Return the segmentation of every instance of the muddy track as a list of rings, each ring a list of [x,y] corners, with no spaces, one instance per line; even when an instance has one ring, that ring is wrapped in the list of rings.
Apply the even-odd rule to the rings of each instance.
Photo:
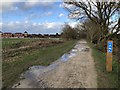
[[[19,88],[38,88],[42,87],[43,88],[48,88],[46,87],[51,88],[97,88],[97,75],[94,64],[94,61],[91,55],[91,50],[88,46],[86,41],[82,40],[80,41],[79,41],[75,47],[77,50],[77,52],[76,56],[69,58],[70,59],[65,62],[60,63],[62,62],[60,62],[58,67],[53,70],[52,70],[48,72],[43,75],[36,77],[38,78],[31,81],[27,80],[27,79],[20,81],[20,85],[16,87]],[[57,62],[56,60],[55,64]]]

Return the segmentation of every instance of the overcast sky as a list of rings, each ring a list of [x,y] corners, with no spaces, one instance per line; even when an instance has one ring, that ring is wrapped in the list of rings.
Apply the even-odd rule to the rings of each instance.
[[[50,0],[48,3],[48,0],[42,0],[45,2],[43,2],[40,0],[26,0],[26,2],[21,2],[18,0],[15,1],[17,2],[10,2],[12,0],[9,0],[9,3],[7,0],[3,1],[5,2],[2,2],[2,7],[0,7],[0,12],[2,15],[2,17],[0,19],[0,26],[2,26],[2,28],[0,28],[2,32],[13,32],[11,33],[19,32],[24,33],[22,32],[27,31],[29,33],[39,33],[43,34],[50,33],[48,34],[60,33],[61,31],[62,25],[63,27],[64,22],[68,22],[72,25],[70,26],[74,26],[76,22],[72,21],[73,20],[68,19],[68,12],[63,8],[62,3],[63,3],[62,1],[56,2],[52,0]]]

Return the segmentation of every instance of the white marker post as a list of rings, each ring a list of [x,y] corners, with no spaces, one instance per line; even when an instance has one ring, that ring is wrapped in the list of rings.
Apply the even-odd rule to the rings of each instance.
[[[106,62],[106,70],[107,72],[111,72],[112,70],[112,58],[113,46],[113,41],[112,40],[108,40],[107,45],[107,49]]]

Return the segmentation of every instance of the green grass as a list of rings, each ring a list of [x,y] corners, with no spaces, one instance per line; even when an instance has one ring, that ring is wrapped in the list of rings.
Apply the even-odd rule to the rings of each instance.
[[[106,69],[106,54],[98,50],[96,50],[98,49],[94,47],[94,45],[89,43],[89,44],[92,49],[92,54],[94,58],[96,68],[97,72],[98,86],[98,88],[118,88],[118,67],[120,67],[120,65],[117,61],[117,59],[116,61],[114,57],[113,60],[113,68],[112,72],[107,72]]]
[[[13,62],[3,62],[3,86],[4,88],[10,86],[11,86],[16,82],[21,79],[19,79],[20,74],[27,70],[30,66],[37,65],[41,65],[46,66],[48,65],[59,58],[62,55],[70,50],[76,43],[76,41],[68,41],[66,42],[52,46],[48,47],[39,48],[32,50],[28,50],[29,54],[22,54],[22,56],[17,60]]]

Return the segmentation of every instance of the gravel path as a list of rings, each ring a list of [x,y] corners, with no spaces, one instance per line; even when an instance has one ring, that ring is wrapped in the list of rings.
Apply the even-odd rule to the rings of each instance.
[[[87,46],[87,42],[83,41],[80,41],[78,44],[79,50],[77,56],[73,57],[69,60],[67,62],[63,63],[55,70],[54,71],[47,74],[42,78],[43,81],[47,83],[47,87],[62,88],[97,88],[97,76],[96,71],[94,65],[94,61],[92,57],[91,56],[91,49],[87,50],[83,49],[86,48],[90,48]],[[84,50],[81,50],[82,49]]]
[[[25,80],[21,81],[20,85],[16,87],[18,88],[22,88],[20,87],[27,88],[38,88],[40,87],[47,88],[45,87],[50,88],[97,88],[97,75],[94,64],[94,61],[91,55],[91,50],[88,46],[86,41],[82,40],[80,41],[79,41],[77,45],[75,47],[77,48],[77,52],[76,56],[75,56],[71,58],[65,62],[59,64],[59,66],[53,70],[41,76],[37,77],[36,82],[35,80],[30,83],[29,80]]]

